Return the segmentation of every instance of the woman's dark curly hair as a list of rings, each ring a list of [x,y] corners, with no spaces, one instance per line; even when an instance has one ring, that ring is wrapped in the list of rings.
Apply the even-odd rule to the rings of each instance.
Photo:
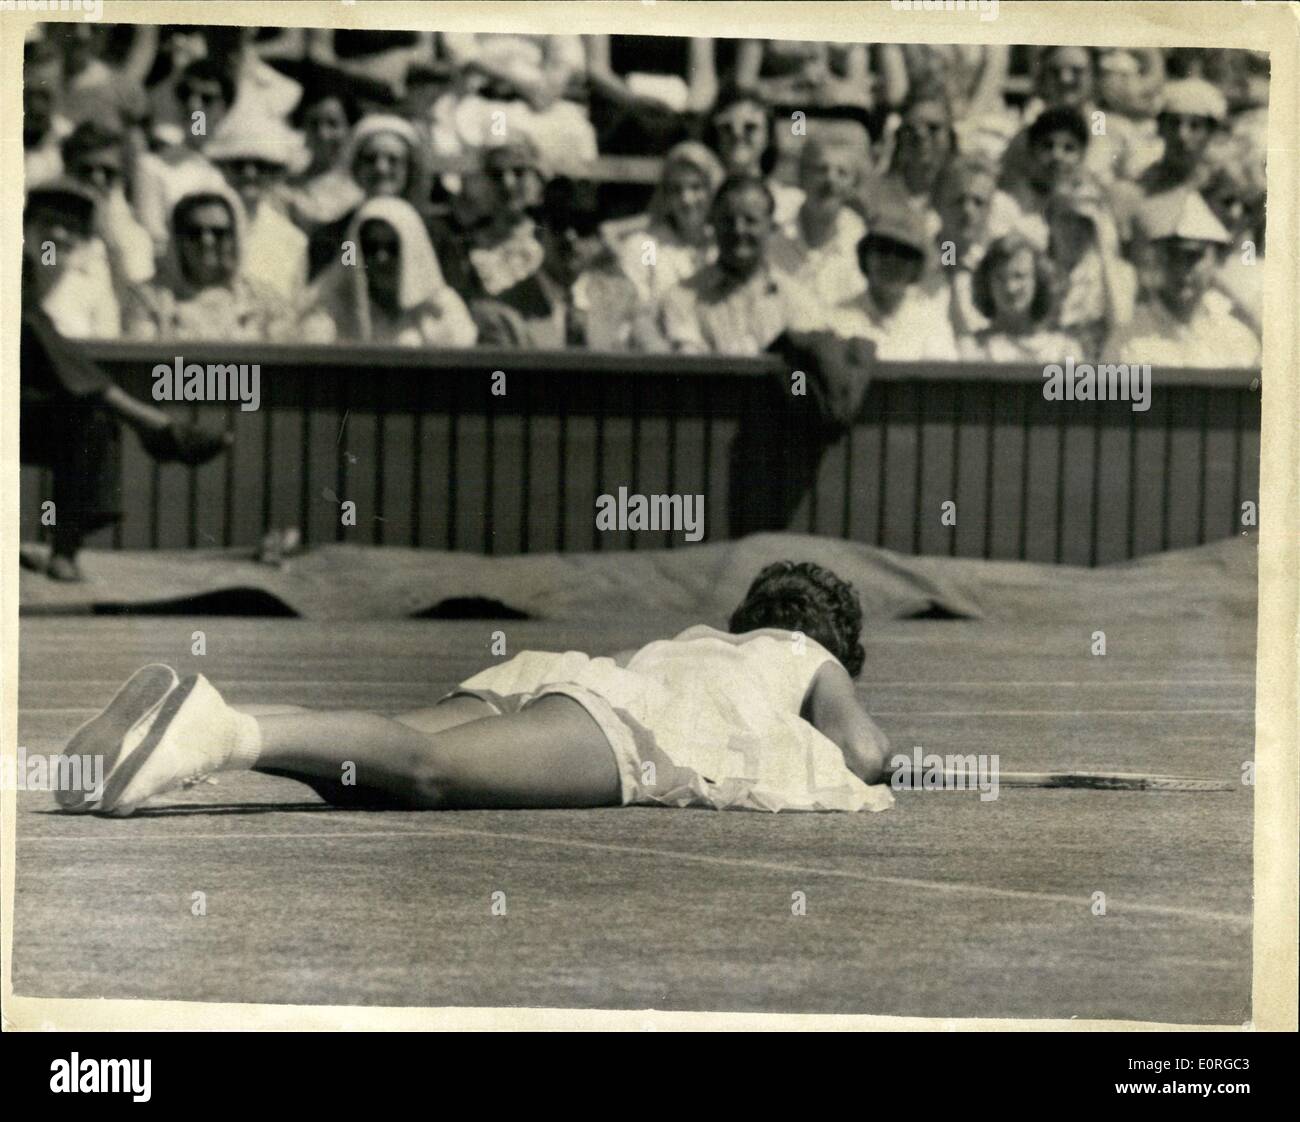
[[[762,628],[776,628],[803,633],[818,642],[838,659],[852,677],[856,678],[862,669],[865,653],[860,638],[863,618],[860,601],[852,586],[821,566],[807,562],[779,561],[764,567],[750,586],[742,602],[731,616],[729,628],[734,635]]]

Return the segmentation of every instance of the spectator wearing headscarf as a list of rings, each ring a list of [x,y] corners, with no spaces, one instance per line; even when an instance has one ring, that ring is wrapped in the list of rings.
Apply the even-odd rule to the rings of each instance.
[[[857,246],[868,229],[860,214],[847,204],[860,193],[865,175],[865,146],[860,150],[845,144],[830,144],[813,137],[804,146],[800,154],[800,185],[805,197],[792,223],[775,235],[771,249],[772,267],[785,274],[807,299],[826,306],[857,296],[865,287],[866,282],[858,266]]]
[[[94,195],[96,202],[96,229],[104,244],[117,287],[147,281],[154,273],[154,243],[147,231],[136,219],[125,193],[126,162],[125,139],[121,131],[95,120],[81,122],[63,143],[61,151],[67,177]]]
[[[424,219],[429,208],[431,185],[428,141],[416,127],[404,118],[393,114],[367,114],[354,128],[341,160],[359,191],[359,200],[386,197],[404,198]],[[319,228],[311,235],[309,251],[309,275],[313,279],[342,255],[344,237],[356,210],[355,205],[351,210]]]
[[[722,92],[709,118],[704,141],[717,154],[727,177],[757,177],[765,180],[774,202],[773,222],[777,228],[785,227],[793,220],[804,200],[803,192],[798,188],[772,178],[779,156],[775,135],[775,118],[770,106],[755,92],[731,85]]]
[[[375,197],[362,204],[353,216],[346,239],[357,247],[355,261],[333,263],[313,287],[301,324],[301,337],[312,342],[352,342],[414,347],[462,347],[474,345],[477,332],[463,300],[445,281],[422,219],[408,201],[393,197]]]
[[[280,192],[291,170],[303,166],[308,158],[300,135],[275,117],[251,118],[245,110],[229,114],[207,148],[207,155],[221,171],[231,188],[238,194],[248,220],[242,251],[245,275],[275,292],[286,305],[297,306],[304,296],[307,280],[308,238],[284,213]]]
[[[1131,320],[1116,331],[1103,348],[1107,361],[1149,363],[1155,366],[1257,367],[1262,356],[1258,334],[1236,315],[1228,298],[1212,286],[1221,253],[1231,244],[1231,236],[1197,191],[1188,190],[1163,193],[1145,202],[1138,215],[1139,230],[1144,240],[1147,299],[1139,304]]]
[[[716,246],[708,219],[713,198],[723,179],[722,165],[708,148],[698,142],[685,141],[671,149],[664,160],[660,180],[646,214],[627,221],[610,223],[601,229],[625,275],[633,282],[642,302],[655,304],[672,287],[697,272],[716,258]]]
[[[239,198],[224,184],[186,194],[173,208],[168,253],[160,260],[154,281],[131,289],[123,311],[127,334],[134,338],[172,340],[264,341],[285,338],[292,328],[290,310],[273,290],[245,275],[242,256],[246,231],[245,215]]]
[[[998,238],[987,250],[974,276],[973,295],[976,306],[990,326],[961,341],[960,350],[963,359],[1004,363],[1059,363],[1071,356],[1081,359],[1084,353],[1082,343],[1076,338],[1051,326],[1055,307],[1054,271],[1045,251],[1018,233]]]

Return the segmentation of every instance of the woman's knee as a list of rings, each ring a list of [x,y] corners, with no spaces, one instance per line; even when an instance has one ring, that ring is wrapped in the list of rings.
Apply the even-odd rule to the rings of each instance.
[[[452,790],[452,778],[434,751],[411,753],[408,768],[410,775],[410,795],[412,804],[419,809],[443,809],[450,805]]]

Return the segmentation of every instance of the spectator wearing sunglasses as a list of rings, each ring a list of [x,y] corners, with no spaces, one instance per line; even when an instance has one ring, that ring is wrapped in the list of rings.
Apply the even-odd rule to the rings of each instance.
[[[731,85],[722,92],[710,117],[704,138],[705,142],[717,155],[728,177],[760,178],[765,180],[774,203],[773,221],[776,228],[786,228],[795,218],[804,201],[804,192],[800,189],[772,178],[779,156],[775,135],[775,118],[770,106],[754,91]]]
[[[61,150],[67,177],[90,193],[96,200],[96,230],[106,249],[116,285],[122,287],[147,281],[154,273],[154,246],[148,232],[137,220],[127,200],[125,190],[125,170],[126,154],[124,134],[109,125],[92,119],[79,125],[64,142]]]
[[[223,183],[214,188],[198,190],[184,196],[173,209],[170,251],[160,260],[154,281],[132,289],[123,313],[128,335],[140,339],[243,341],[276,340],[289,336],[292,323],[290,310],[273,290],[246,275],[243,259],[246,218],[240,199]]]

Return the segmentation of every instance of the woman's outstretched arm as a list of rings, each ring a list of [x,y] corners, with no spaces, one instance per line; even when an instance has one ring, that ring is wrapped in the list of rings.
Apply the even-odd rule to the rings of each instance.
[[[888,739],[880,728],[864,711],[859,703],[853,683],[844,667],[837,662],[829,661],[821,667],[814,679],[809,702],[811,723],[842,750],[847,768],[868,784],[880,782],[885,774],[890,749]]]

